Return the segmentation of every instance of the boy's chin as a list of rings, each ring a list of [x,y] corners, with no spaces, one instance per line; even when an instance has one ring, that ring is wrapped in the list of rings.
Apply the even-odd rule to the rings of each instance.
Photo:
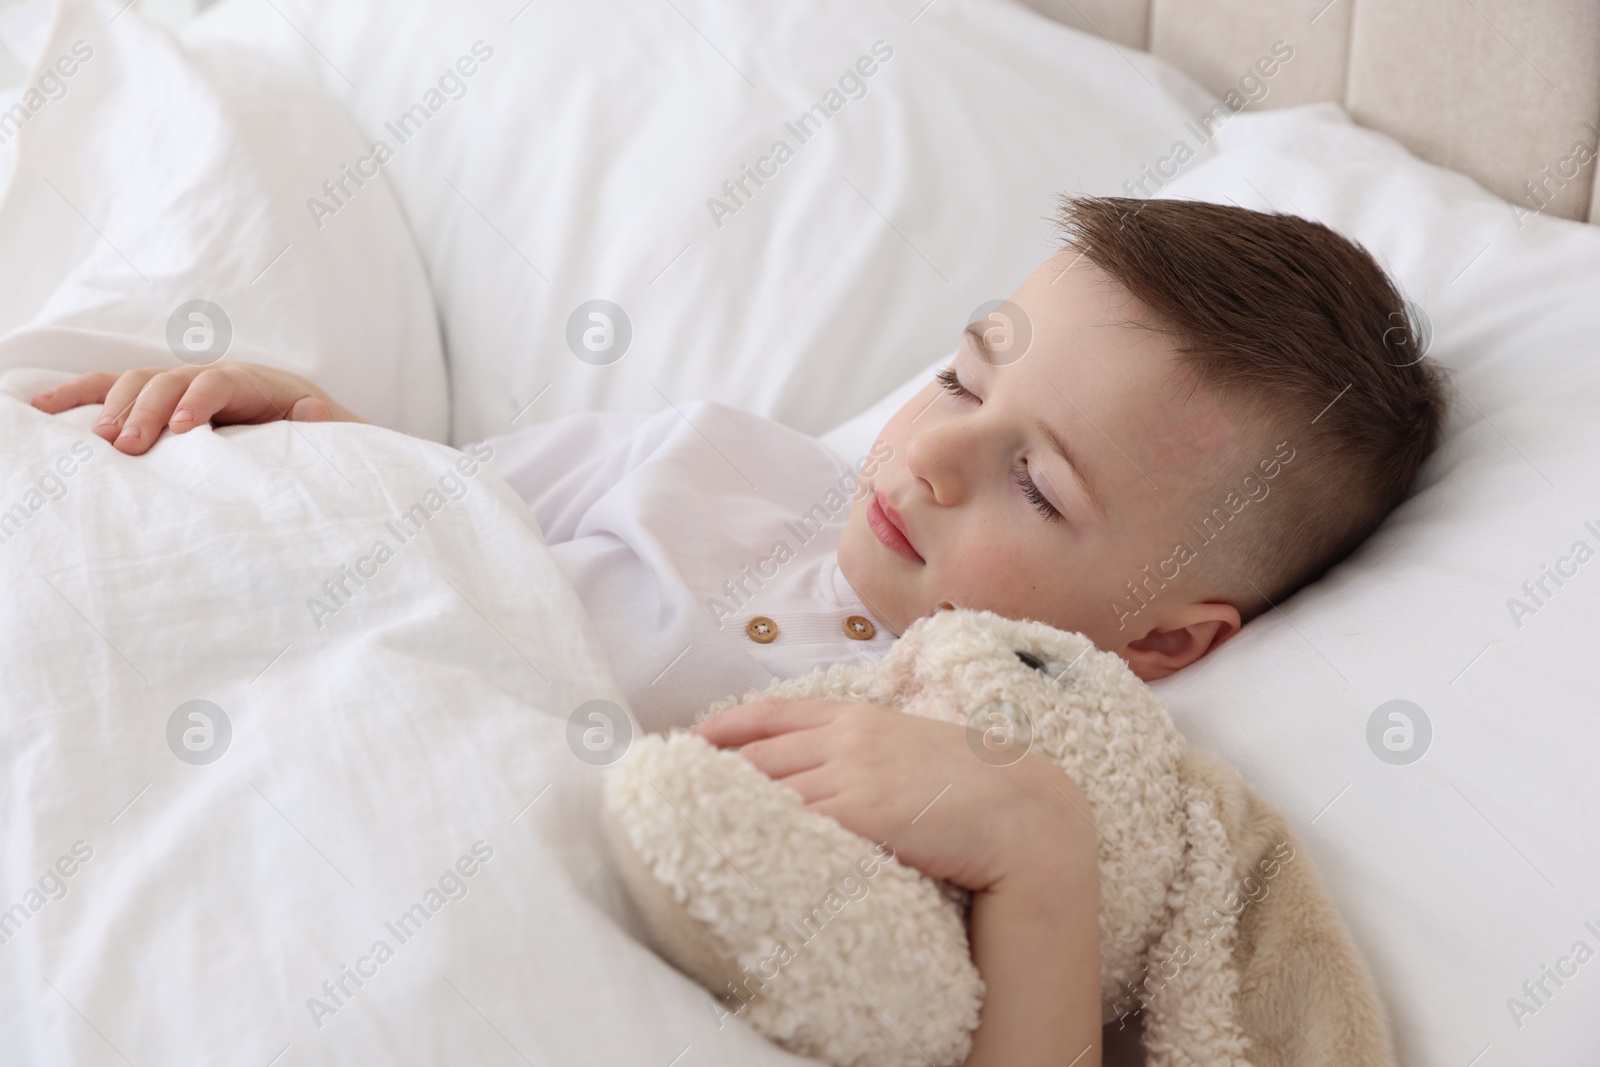
[[[878,621],[887,626],[898,636],[913,619],[906,619],[900,605],[905,593],[895,587],[892,577],[881,568],[873,566],[871,551],[877,545],[851,545],[848,531],[838,550],[838,561],[841,574]]]

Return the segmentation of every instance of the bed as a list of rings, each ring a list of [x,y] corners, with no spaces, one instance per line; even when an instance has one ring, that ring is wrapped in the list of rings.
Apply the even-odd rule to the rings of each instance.
[[[1401,1062],[1438,1067],[1589,1063],[1600,1044],[1600,796],[1593,643],[1600,607],[1600,370],[1600,195],[1600,10],[1583,3],[1156,3],[978,0],[890,3],[408,3],[223,0],[171,33],[112,2],[19,3],[0,12],[0,41],[28,67],[0,108],[0,446],[12,461],[0,475],[0,671],[0,1038],[7,1064],[801,1063],[709,1009],[710,997],[648,951],[596,831],[599,767],[574,758],[572,713],[590,701],[623,702],[608,662],[520,503],[470,448],[484,438],[575,410],[650,412],[708,397],[767,414],[859,456],[885,409],[945,358],[972,308],[1007,293],[1051,248],[1051,197],[1061,191],[1206,199],[1315,217],[1368,246],[1419,308],[1456,386],[1446,440],[1409,499],[1356,555],[1159,691],[1190,738],[1223,753],[1287,810],[1368,956],[1395,1022]],[[89,409],[51,420],[25,407],[32,390],[71,373],[227,357],[276,363],[312,377],[378,427],[206,428],[130,461],[89,435]],[[596,306],[627,327],[621,350],[583,359],[570,323]],[[425,515],[427,536],[385,523]]]

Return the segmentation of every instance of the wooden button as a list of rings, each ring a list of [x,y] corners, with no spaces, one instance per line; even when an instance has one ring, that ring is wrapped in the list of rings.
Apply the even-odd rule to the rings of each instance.
[[[746,627],[747,634],[755,642],[764,644],[773,642],[778,635],[778,627],[772,619],[764,616],[755,616],[750,619]]]
[[[875,627],[871,620],[861,615],[850,615],[844,622],[844,631],[850,638],[858,640],[870,640],[875,634]]]

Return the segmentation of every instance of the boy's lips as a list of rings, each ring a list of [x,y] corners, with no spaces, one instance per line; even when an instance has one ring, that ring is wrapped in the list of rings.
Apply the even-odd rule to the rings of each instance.
[[[867,523],[875,535],[887,548],[912,561],[920,564],[925,562],[910,540],[903,517],[893,508],[882,491],[878,491],[869,503],[866,512]]]

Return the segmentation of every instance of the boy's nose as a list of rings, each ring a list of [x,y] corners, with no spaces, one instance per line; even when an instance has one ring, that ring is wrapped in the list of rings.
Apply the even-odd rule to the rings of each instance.
[[[916,479],[927,485],[936,503],[942,506],[953,506],[965,499],[971,479],[972,466],[978,460],[977,451],[979,444],[973,435],[954,425],[945,424],[926,428],[908,441],[905,451],[907,471]]]

